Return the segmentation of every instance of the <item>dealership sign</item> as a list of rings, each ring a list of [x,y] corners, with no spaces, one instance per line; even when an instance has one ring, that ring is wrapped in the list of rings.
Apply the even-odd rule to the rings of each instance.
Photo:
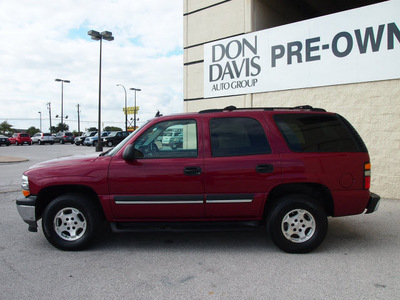
[[[372,81],[394,79],[400,78],[400,0],[393,0],[385,2],[287,25],[242,35],[206,44],[204,48],[204,97],[213,97],[283,90]]]

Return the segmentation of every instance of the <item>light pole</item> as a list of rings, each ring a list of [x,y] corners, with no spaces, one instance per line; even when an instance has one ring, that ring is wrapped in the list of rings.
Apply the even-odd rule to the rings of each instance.
[[[119,86],[123,87],[125,95],[125,131],[129,130],[128,129],[128,125],[127,124],[128,120],[127,107],[127,95],[126,88],[123,86],[125,85],[119,84],[116,85]]]
[[[37,112],[40,114],[40,130],[42,133],[42,118],[41,111]]]
[[[134,88],[130,88],[130,90],[134,90],[134,132],[136,129],[136,114],[137,110],[136,105],[136,91],[141,91],[141,89]]]
[[[81,113],[80,108],[80,104],[77,104],[77,108],[78,120],[78,133],[80,136],[80,111]]]
[[[51,113],[51,102],[49,102],[48,104],[47,102],[47,107],[49,111],[49,115],[50,125],[49,132],[52,133],[52,129],[51,126],[52,128]]]
[[[63,128],[63,84],[66,83],[70,83],[70,81],[68,80],[59,79],[54,79],[56,80],[54,81],[61,82],[61,118],[62,130]]]
[[[96,152],[100,152],[104,149],[103,148],[101,141],[101,78],[102,56],[102,40],[104,39],[108,41],[110,41],[114,40],[114,37],[112,36],[112,32],[106,31],[104,31],[100,33],[94,30],[87,31],[89,36],[91,36],[91,39],[96,40],[100,40],[100,50],[99,71],[99,88],[98,119],[98,141],[99,141],[96,147]]]

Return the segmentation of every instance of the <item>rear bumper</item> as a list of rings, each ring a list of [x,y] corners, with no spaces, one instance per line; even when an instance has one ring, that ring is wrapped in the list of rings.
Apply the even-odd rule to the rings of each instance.
[[[372,213],[378,210],[380,203],[380,196],[372,192],[368,203],[366,209],[368,210],[365,213],[367,214]]]
[[[32,232],[37,232],[37,228],[36,211],[36,196],[30,196],[26,198],[21,198],[17,199],[16,204],[18,212],[25,223],[26,222],[29,226],[28,230]]]

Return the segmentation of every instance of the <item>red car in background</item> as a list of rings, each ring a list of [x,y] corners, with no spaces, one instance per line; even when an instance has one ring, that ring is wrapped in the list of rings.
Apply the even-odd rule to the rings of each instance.
[[[14,133],[12,137],[9,138],[11,144],[21,145],[26,144],[30,145],[32,144],[32,140],[31,139],[30,134],[26,133]]]

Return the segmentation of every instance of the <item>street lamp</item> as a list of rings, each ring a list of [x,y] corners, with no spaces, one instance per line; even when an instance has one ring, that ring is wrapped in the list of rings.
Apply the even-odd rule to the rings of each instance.
[[[40,130],[42,133],[42,118],[41,111],[37,112],[40,114]]]
[[[136,91],[141,91],[141,89],[131,88],[130,89],[130,90],[134,90],[135,94],[134,92],[134,132],[136,129],[136,114],[137,110],[136,105]]]
[[[114,40],[114,37],[112,36],[112,32],[106,31],[104,31],[100,33],[94,30],[87,31],[89,36],[91,36],[91,39],[96,40],[100,40],[100,50],[99,71],[99,88],[98,119],[98,137],[99,141],[97,144],[96,148],[96,152],[100,152],[104,149],[103,148],[101,141],[101,78],[102,56],[102,40],[104,39],[108,41],[110,41]]]
[[[125,95],[125,131],[129,130],[128,129],[128,125],[127,124],[128,120],[127,107],[127,95],[126,88],[123,86],[125,85],[119,84],[116,85],[119,86],[123,87]]]
[[[49,111],[49,117],[50,125],[49,132],[52,133],[52,128],[51,113],[51,102],[49,102],[48,104],[47,102],[47,107]]]
[[[61,82],[61,124],[63,124],[63,84],[66,83],[70,83],[70,81],[68,80],[59,79],[55,79],[56,82]]]

